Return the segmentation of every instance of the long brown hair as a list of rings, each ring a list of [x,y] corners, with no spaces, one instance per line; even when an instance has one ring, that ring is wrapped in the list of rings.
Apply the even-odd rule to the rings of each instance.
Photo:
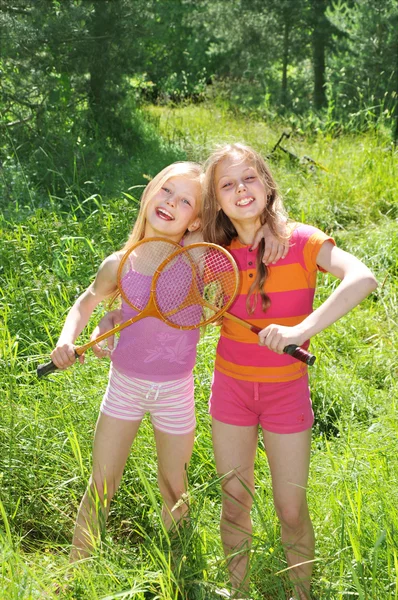
[[[132,230],[127,241],[122,248],[124,250],[128,248],[139,241],[144,238],[144,234],[146,222],[146,207],[148,203],[170,178],[177,177],[186,177],[201,183],[203,172],[202,166],[198,163],[186,161],[182,161],[173,163],[166,167],[155,176],[145,188],[140,201],[140,210]],[[199,204],[199,217],[201,212],[201,204]]]
[[[204,240],[225,246],[229,246],[232,240],[238,236],[236,229],[231,221],[219,206],[217,199],[217,192],[215,176],[217,166],[226,158],[236,157],[238,162],[248,162],[254,167],[267,192],[267,199],[266,206],[260,217],[261,225],[267,224],[275,237],[281,241],[285,239],[279,233],[276,225],[278,218],[285,218],[286,216],[282,200],[278,192],[276,184],[269,168],[262,157],[253,148],[241,143],[233,143],[217,148],[207,160],[205,164],[204,192],[202,225]],[[270,300],[263,290],[266,279],[268,275],[268,270],[262,259],[264,254],[265,240],[261,240],[257,256],[257,262],[256,277],[249,290],[246,302],[246,307],[249,314],[253,313],[257,302],[257,294],[260,294],[263,312],[270,306]]]

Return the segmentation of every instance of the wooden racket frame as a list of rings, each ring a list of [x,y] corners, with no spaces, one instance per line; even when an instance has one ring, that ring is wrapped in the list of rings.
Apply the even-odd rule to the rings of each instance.
[[[181,248],[180,244],[166,238],[157,237],[151,238],[144,238],[126,250],[119,264],[117,274],[117,282],[119,291],[121,296],[130,307],[140,312],[138,314],[108,331],[102,334],[95,339],[85,344],[75,348],[75,353],[79,356],[87,350],[99,342],[120,331],[137,321],[147,317],[155,317],[164,320],[156,304],[155,294],[156,282],[161,271],[162,266],[170,260]],[[152,279],[149,297],[148,301],[145,307],[141,310],[130,301],[124,292],[120,283],[123,276],[123,269],[126,262],[133,251],[143,244],[149,242],[160,242],[169,244],[175,246],[175,250],[171,252],[170,256],[163,260],[154,272]]]
[[[187,249],[193,249],[203,247],[214,247],[223,252],[228,258],[236,274],[236,281],[235,292],[225,307],[212,317],[200,324],[200,326],[208,324],[216,320],[221,316],[224,316],[258,335],[263,329],[229,312],[228,309],[234,300],[238,292],[240,275],[235,259],[229,252],[222,247],[215,244],[204,242],[199,242],[182,248],[166,259],[159,268],[159,270],[163,267],[164,263],[170,262],[180,253],[187,253]],[[303,348],[294,344],[290,344],[283,349],[283,352],[290,355],[311,367],[317,358],[312,354]],[[198,303],[215,311],[218,308],[212,305],[203,298],[198,291]],[[171,326],[182,329],[191,329],[198,326],[188,327],[181,327],[168,320],[165,321]],[[193,268],[196,268],[194,259],[192,259]],[[193,303],[188,302],[187,306]],[[180,306],[175,312],[181,309]]]
[[[150,295],[146,305],[142,311],[130,319],[116,326],[110,330],[83,345],[74,348],[76,358],[82,355],[87,350],[101,341],[131,325],[134,322],[144,318],[141,314],[145,313],[144,316],[158,316],[157,310],[153,311],[153,294],[151,289]],[[145,243],[158,241],[175,246],[175,250],[170,252],[172,256],[181,246],[178,243],[163,237],[154,237],[152,238],[144,238],[126,249],[118,267],[117,276],[117,286],[121,293],[120,281],[121,279],[123,266],[130,255],[134,250]],[[42,377],[58,369],[51,360],[47,363],[37,367],[37,376]],[[140,310],[130,302],[126,300],[131,307],[135,310]],[[117,295],[113,294],[113,300]],[[165,261],[163,260],[161,264]]]
[[[117,284],[121,296],[130,307],[138,311],[137,315],[118,325],[85,344],[75,347],[75,353],[76,359],[93,346],[112,335],[121,331],[135,322],[147,317],[154,317],[159,319],[171,326],[180,329],[195,329],[213,321],[221,316],[233,301],[238,290],[239,280],[239,272],[232,255],[220,246],[204,242],[183,247],[178,243],[163,237],[155,237],[151,238],[144,238],[126,250],[120,261],[117,272]],[[166,319],[156,301],[156,288],[157,282],[165,267],[180,253],[185,253],[190,259],[193,274],[190,291],[196,288],[198,304],[204,305],[203,299],[194,282],[197,266],[187,250],[194,247],[216,248],[226,256],[234,271],[235,277],[235,289],[226,305],[221,309],[208,303],[208,307],[217,312],[212,317],[198,324],[190,326],[180,326]],[[153,272],[148,302],[145,307],[141,310],[131,302],[120,284],[123,274],[123,268],[131,253],[143,244],[150,242],[160,242],[169,244],[176,247],[158,266]],[[37,373],[39,377],[46,375],[57,369],[56,365],[51,361],[46,364],[38,366]],[[193,301],[180,304],[173,312],[174,314],[186,306],[191,306]]]
[[[203,242],[198,242],[180,248],[174,253],[165,259],[156,271],[152,282],[151,291],[155,292],[158,279],[166,266],[173,260],[181,254],[186,255],[190,260],[192,272],[191,285],[187,294],[188,300],[184,301],[174,309],[166,313],[157,307],[163,321],[168,325],[175,328],[185,330],[189,330],[204,326],[213,322],[224,315],[235,299],[239,289],[239,283],[240,279],[238,267],[232,255],[223,247],[213,243]],[[224,255],[232,268],[234,276],[234,289],[229,299],[222,308],[216,306],[205,300],[199,290],[196,284],[196,275],[198,266],[195,260],[190,253],[192,251],[213,248]],[[170,320],[169,317],[194,304],[197,304],[213,310],[215,314],[197,324],[189,325],[179,325]],[[155,303],[157,304],[155,295]]]

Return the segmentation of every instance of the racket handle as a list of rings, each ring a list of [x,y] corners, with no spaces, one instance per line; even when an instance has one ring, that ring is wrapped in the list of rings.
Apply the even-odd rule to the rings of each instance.
[[[51,373],[58,369],[58,368],[51,360],[50,362],[43,364],[39,365],[37,368],[37,376],[40,377],[46,376]]]
[[[142,316],[140,315],[134,317],[123,323],[116,326],[112,329],[99,336],[95,339],[81,346],[75,348],[75,357],[78,358],[88,349],[99,342],[113,334],[120,331],[131,324]],[[37,376],[42,377],[47,375],[57,370],[58,368],[51,360],[50,362],[37,366]]]
[[[53,361],[49,361],[49,362],[38,366],[37,369],[37,376],[39,377],[43,377],[57,370],[58,370],[58,368]],[[78,359],[79,355],[76,351],[75,353],[76,359],[77,357]]]
[[[262,329],[256,326],[252,325],[251,327],[250,325],[251,332],[252,330],[255,334],[259,334],[262,330]]]
[[[298,360],[310,366],[314,364],[316,358],[315,356],[299,346],[292,344],[290,344],[283,349],[283,352],[292,356]],[[257,334],[262,330],[258,327],[253,325],[250,330]]]
[[[311,366],[315,363],[316,357],[315,356],[299,346],[292,344],[290,344],[283,349],[283,352],[290,355],[304,363]]]

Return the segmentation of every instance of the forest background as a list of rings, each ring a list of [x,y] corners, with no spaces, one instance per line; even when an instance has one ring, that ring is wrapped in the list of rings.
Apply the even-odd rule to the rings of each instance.
[[[309,498],[318,541],[313,594],[322,599],[398,599],[398,543],[397,360],[398,190],[397,179],[398,101],[398,0],[344,0],[1,0],[0,113],[0,228],[0,300],[1,306],[0,371],[0,598],[51,598],[54,583],[68,573],[67,555],[75,513],[89,474],[92,433],[107,374],[106,364],[89,357],[86,365],[38,382],[34,367],[45,359],[54,344],[69,306],[92,278],[103,257],[122,245],[134,220],[143,186],[164,166],[175,160],[203,160],[218,141],[245,140],[267,155],[291,216],[330,232],[342,247],[356,254],[375,271],[380,288],[353,313],[313,341],[318,360],[310,375],[316,419]],[[158,598],[217,599],[216,589],[225,586],[226,572],[217,529],[220,501],[212,455],[207,404],[217,332],[209,330],[201,341],[195,374],[199,430],[190,473],[192,527],[181,534],[181,559],[177,568],[169,565],[169,538],[160,525],[153,444],[149,422],[144,425],[110,515],[109,532],[95,556],[73,571],[65,598]],[[257,464],[252,598],[286,599],[288,579],[270,494],[270,483],[264,450],[260,443]],[[328,294],[336,282],[324,275],[319,279],[319,302]],[[97,310],[91,328],[102,313]]]

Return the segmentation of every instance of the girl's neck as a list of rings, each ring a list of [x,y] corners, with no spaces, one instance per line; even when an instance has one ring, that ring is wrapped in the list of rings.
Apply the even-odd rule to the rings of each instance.
[[[253,243],[254,238],[257,231],[261,225],[260,221],[254,222],[232,222],[237,232],[239,241],[245,245],[249,245]]]
[[[172,242],[180,243],[184,236],[184,234],[180,235],[178,234],[173,236],[167,235],[154,231],[151,227],[147,226],[146,226],[144,230],[144,238],[162,237],[163,238],[171,241]]]

